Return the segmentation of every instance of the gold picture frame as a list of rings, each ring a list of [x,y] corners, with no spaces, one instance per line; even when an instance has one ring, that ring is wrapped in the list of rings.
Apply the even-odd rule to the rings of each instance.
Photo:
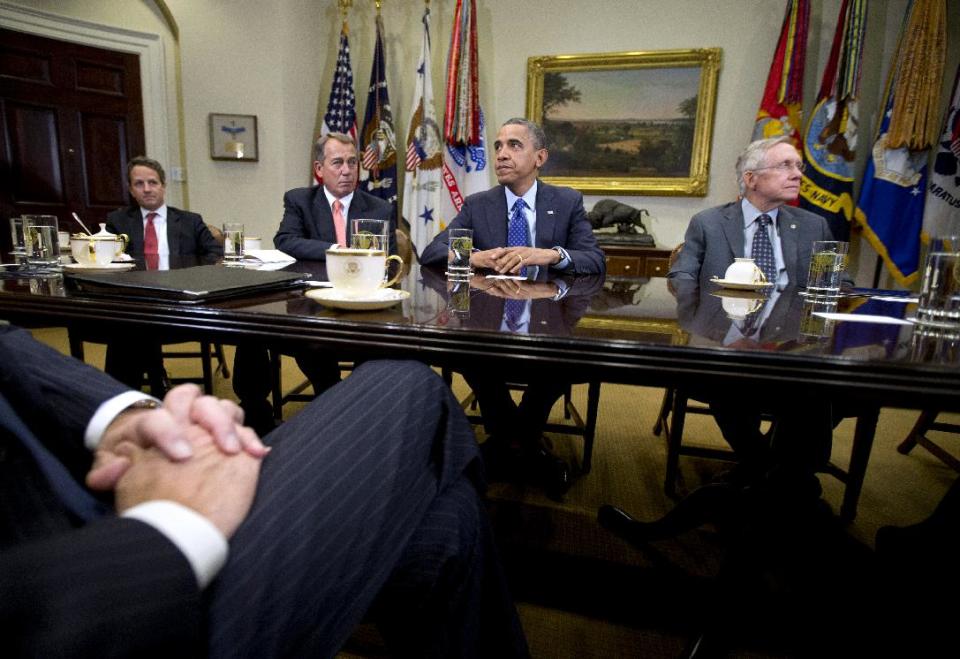
[[[549,144],[549,157],[540,174],[544,181],[577,189],[585,193],[688,196],[706,196],[707,190],[711,144],[718,81],[722,52],[720,48],[692,49],[530,57],[528,61],[527,117],[545,127]]]

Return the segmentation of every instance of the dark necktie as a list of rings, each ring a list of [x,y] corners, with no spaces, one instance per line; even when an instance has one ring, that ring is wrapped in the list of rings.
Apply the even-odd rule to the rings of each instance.
[[[16,413],[4,397],[0,395],[0,414],[6,420],[5,424],[10,436],[18,440],[32,457],[53,491],[68,510],[84,521],[89,521],[105,514],[108,509],[97,500],[75,480],[66,468],[33,434]]]
[[[507,242],[507,247],[522,246],[530,246],[529,230],[524,211],[528,206],[522,198],[518,198],[513,206],[508,227]],[[504,319],[510,331],[517,331],[520,327],[520,321],[526,306],[525,300],[507,299],[504,306]],[[520,276],[526,276],[528,267],[524,266],[519,269]]]
[[[144,252],[147,269],[152,270],[156,270],[159,264],[158,239],[154,219],[159,215],[155,212],[149,212],[146,216],[146,225],[144,229]]]
[[[767,282],[776,284],[778,275],[774,254],[773,247],[769,238],[768,227],[773,221],[768,214],[762,214],[756,219],[759,225],[753,239],[752,246],[752,257],[765,276]]]
[[[530,246],[529,233],[529,229],[524,212],[528,206],[522,198],[518,198],[513,206],[508,226],[507,243],[507,247],[522,246]],[[519,273],[522,277],[526,275],[526,267],[521,267]]]

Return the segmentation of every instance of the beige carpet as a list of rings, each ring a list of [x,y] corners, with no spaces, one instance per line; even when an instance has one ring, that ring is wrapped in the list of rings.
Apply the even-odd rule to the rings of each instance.
[[[656,519],[674,504],[663,492],[664,440],[651,434],[663,389],[628,386],[603,385],[592,472],[576,482],[562,505],[547,499],[539,490],[512,484],[494,484],[489,493],[493,518],[510,565],[542,564],[561,582],[572,581],[580,598],[597,599],[586,609],[604,611],[604,600],[624,576],[618,569],[637,569],[643,574],[678,573],[708,577],[716,571],[719,553],[716,540],[708,531],[687,536],[662,546],[664,557],[644,555],[599,527],[595,521],[598,505],[612,502],[641,519]],[[518,584],[518,606],[534,657],[676,657],[688,639],[684,626],[658,614],[655,607],[620,605],[601,615],[579,611],[578,602],[564,603],[563,589],[534,579]],[[852,536],[870,546],[879,526],[912,524],[927,516],[957,475],[922,448],[905,457],[894,449],[914,424],[917,412],[885,409],[881,416],[856,519],[848,530]],[[718,429],[709,417],[689,416],[684,440],[723,446]],[[721,463],[685,458],[680,461],[684,486],[692,489],[721,467]],[[844,466],[848,459],[854,423],[848,419],[835,431],[834,461]],[[583,442],[570,436],[553,435],[556,452],[579,465]],[[843,486],[831,476],[821,476],[825,498],[837,511]],[[66,334],[61,330],[39,330],[37,336],[66,352]],[[289,389],[303,379],[292,360],[284,359],[283,385]],[[87,344],[87,362],[102,367],[103,348]],[[170,360],[167,367],[178,374],[191,368],[199,375],[199,365]],[[233,398],[229,382],[217,376],[216,394]],[[585,410],[586,386],[577,386],[573,395],[579,410]],[[943,444],[956,453],[960,452],[958,437],[941,434]],[[459,377],[453,387],[462,397],[467,391]],[[298,409],[294,403],[284,411],[287,418]],[[232,350],[227,347],[227,361],[232,367]],[[559,422],[559,405],[553,410]]]

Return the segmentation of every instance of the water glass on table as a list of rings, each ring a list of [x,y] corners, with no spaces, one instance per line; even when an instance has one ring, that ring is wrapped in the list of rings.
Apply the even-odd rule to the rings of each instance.
[[[918,306],[915,320],[918,324],[935,327],[948,328],[960,328],[960,236],[946,236],[931,240],[929,252],[925,264],[918,302]]]
[[[222,230],[224,235],[224,259],[228,261],[238,261],[242,259],[244,255],[244,227],[243,223],[228,222],[223,224]]]
[[[23,215],[24,245],[27,263],[31,265],[44,266],[54,266],[59,265],[60,246],[59,239],[58,221],[56,216],[48,215]]]
[[[26,256],[24,237],[23,222],[23,217],[10,217],[10,222],[12,245],[12,249],[11,254],[15,256]]]
[[[383,251],[385,255],[389,253],[389,226],[387,221],[376,219],[359,219],[351,219],[351,234],[350,247],[357,249],[371,249]]]
[[[806,291],[809,295],[828,297],[839,297],[841,278],[846,266],[849,243],[841,241],[813,241]]]
[[[449,241],[447,275],[456,278],[469,278],[471,273],[470,262],[470,257],[473,247],[473,229],[449,229],[448,236]]]

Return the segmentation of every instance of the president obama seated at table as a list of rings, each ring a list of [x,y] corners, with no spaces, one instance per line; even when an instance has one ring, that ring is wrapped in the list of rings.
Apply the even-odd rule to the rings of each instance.
[[[500,185],[467,198],[461,210],[448,227],[425,248],[420,259],[423,265],[446,264],[448,256],[448,230],[459,228],[472,229],[474,251],[470,258],[471,267],[490,269],[498,273],[533,276],[538,268],[550,268],[574,274],[603,274],[605,270],[604,256],[595,239],[579,192],[539,181],[537,175],[548,157],[545,133],[539,125],[526,119],[511,118],[502,125],[494,143],[496,176]],[[516,382],[518,373],[492,374],[478,370],[468,370],[462,374],[475,393],[490,437],[485,444],[485,458],[495,475],[499,464],[521,460],[533,478],[542,482],[549,495],[561,497],[571,485],[570,467],[541,444],[543,429],[552,406],[570,383],[560,378],[525,374],[519,377],[528,385],[519,408],[512,402],[506,382]],[[503,318],[507,329],[524,319],[521,310]]]

